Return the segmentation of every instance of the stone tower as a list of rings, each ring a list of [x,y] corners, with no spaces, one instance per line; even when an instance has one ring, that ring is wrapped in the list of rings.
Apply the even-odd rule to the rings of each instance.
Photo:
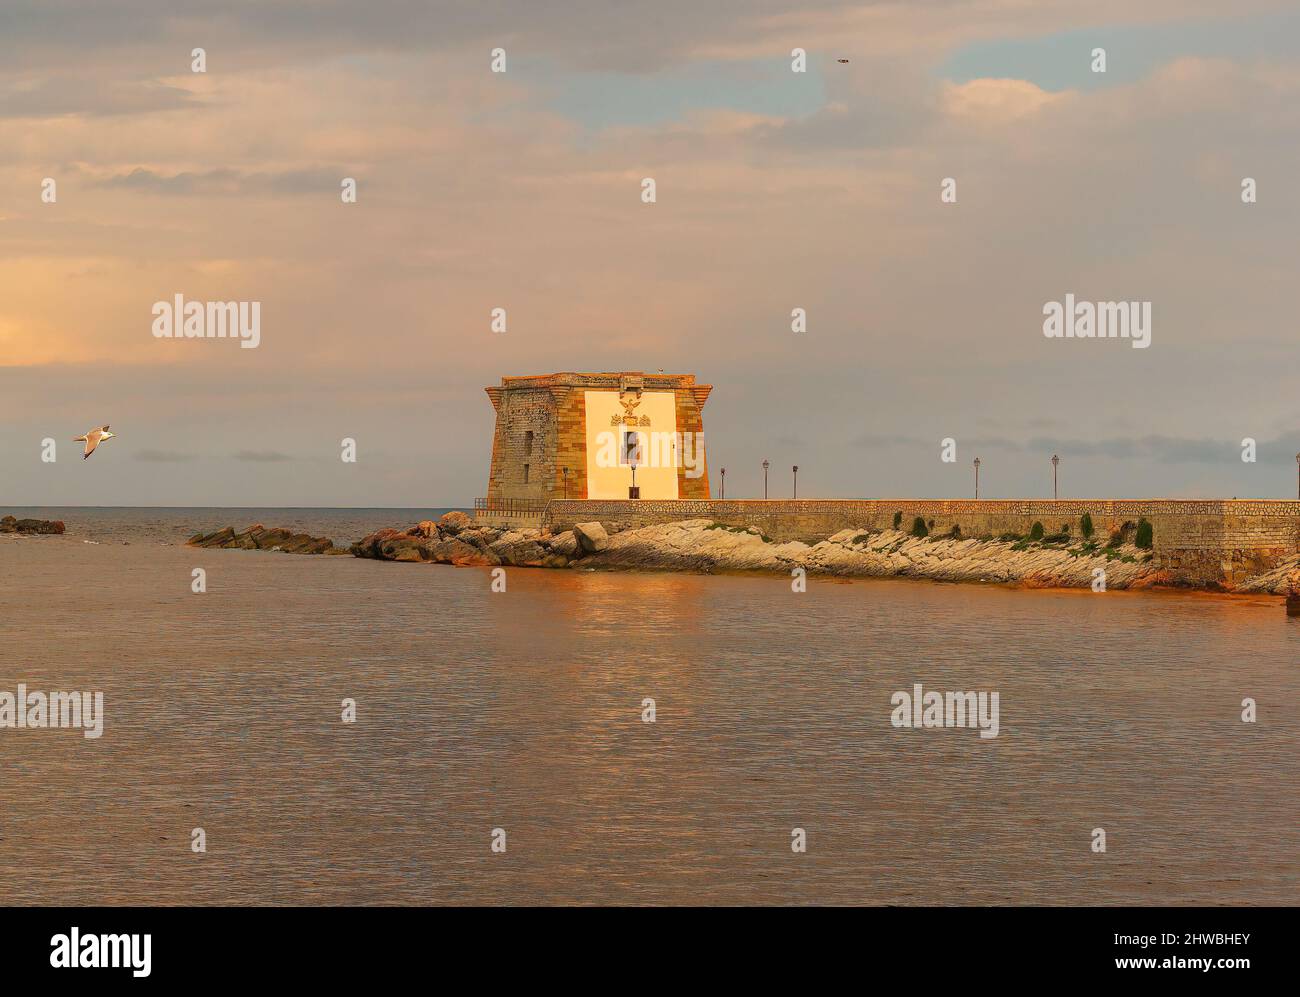
[[[640,372],[564,373],[502,378],[501,385],[485,388],[497,414],[487,495],[490,508],[507,500],[541,504],[552,499],[628,499],[634,475],[640,499],[698,499],[710,497],[701,412],[712,386],[696,384],[694,375],[645,374]]]

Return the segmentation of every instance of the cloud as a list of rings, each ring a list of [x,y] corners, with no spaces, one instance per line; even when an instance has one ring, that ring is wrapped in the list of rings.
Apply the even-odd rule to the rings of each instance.
[[[948,84],[943,95],[944,111],[953,117],[1000,123],[1015,122],[1039,113],[1061,99],[1063,95],[1050,93],[1027,81],[1014,79],[978,79],[962,84]]]
[[[125,172],[120,172],[92,180],[91,185],[103,189],[127,189],[167,195],[188,196],[194,195],[209,196],[286,195],[302,194],[307,195],[337,194],[344,173],[342,168],[327,170],[303,168],[273,172],[243,171],[227,168],[220,168],[197,172],[181,172],[168,175],[147,168],[137,167]]]
[[[141,461],[163,463],[175,463],[188,462],[195,459],[193,454],[184,453],[173,451],[153,449],[145,449],[135,452],[134,458]]]
[[[869,448],[920,447],[929,445],[932,441],[926,441],[916,437],[898,434],[862,434],[851,440],[854,447]]]
[[[1148,435],[1139,437],[1082,438],[1037,436],[1021,440],[1008,437],[979,437],[959,438],[959,443],[968,448],[1044,454],[1058,453],[1062,458],[1104,457],[1122,460],[1153,461],[1166,464],[1195,463],[1214,465],[1239,460],[1242,450],[1239,440],[1231,440]],[[1295,441],[1284,436],[1256,442],[1260,453],[1290,453]]]
[[[70,115],[92,115],[96,116],[137,115],[197,107],[193,95],[185,89],[153,80],[131,81],[100,79],[82,76],[68,76],[54,79],[0,81],[0,119],[49,118]]]
[[[202,0],[119,0],[110,9],[69,0],[8,0],[0,9],[0,61],[25,67],[57,63],[71,52],[88,51],[97,59],[132,56],[138,64],[142,51],[187,66],[192,45],[208,49],[210,72],[263,67],[363,53],[375,57],[416,50],[475,52],[485,67],[491,47],[502,46],[518,54],[547,52],[584,71],[652,72],[685,59],[707,44],[757,43],[776,36],[786,53],[799,35],[778,21],[790,12],[788,0],[660,0],[653,7],[602,0],[570,0],[562,4],[541,4],[525,0],[477,0],[471,3],[428,3],[423,0],[370,0],[362,10],[349,0],[315,0],[307,18],[299,0],[267,0],[226,10]],[[862,0],[822,0],[820,15],[862,8]]]

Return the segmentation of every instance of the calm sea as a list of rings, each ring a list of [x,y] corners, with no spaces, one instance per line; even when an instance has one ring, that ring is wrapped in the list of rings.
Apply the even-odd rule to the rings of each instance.
[[[0,730],[0,897],[19,904],[865,903],[882,904],[1295,904],[1300,898],[1300,620],[1287,620],[1279,600],[1172,593],[1056,592],[901,581],[811,582],[801,595],[784,579],[508,569],[506,592],[493,592],[489,570],[182,547],[189,533],[258,521],[349,541],[379,526],[404,526],[440,510],[0,509],[66,521],[65,537],[0,537],[0,690],[103,690],[107,722],[98,741],[71,730]],[[919,682],[927,689],[998,691],[1001,731],[893,729],[890,696]],[[357,723],[340,723],[341,700],[357,701]],[[1242,699],[1258,702],[1258,723],[1242,723]],[[791,852],[794,828],[805,829],[807,853]],[[207,593],[190,591],[196,567],[206,570]],[[207,853],[191,851],[193,828],[205,830]],[[1105,828],[1107,852],[1092,852],[1093,829]],[[505,830],[506,852],[490,850],[496,828]],[[642,722],[645,699],[655,700],[656,723]]]
[[[379,528],[411,525],[425,519],[437,519],[452,507],[424,509],[328,508],[118,507],[66,507],[0,507],[0,515],[64,521],[68,535],[98,542],[109,541],[183,543],[197,532],[210,532],[230,525],[240,530],[257,523],[269,527],[284,527],[316,536],[329,537],[342,547]]]

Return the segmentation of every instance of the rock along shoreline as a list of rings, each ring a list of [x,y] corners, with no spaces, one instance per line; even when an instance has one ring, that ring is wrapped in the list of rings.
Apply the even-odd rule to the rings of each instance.
[[[599,523],[578,524],[574,530],[553,534],[537,529],[504,529],[478,524],[461,512],[450,512],[436,522],[425,521],[404,530],[380,529],[350,546],[354,556],[379,560],[464,565],[731,573],[750,572],[788,575],[801,566],[810,576],[860,578],[908,577],[942,581],[1008,584],[1034,588],[1091,588],[1102,569],[1107,589],[1142,589],[1174,586],[1167,573],[1153,565],[1151,552],[1137,547],[1130,533],[1120,532],[1088,540],[1061,536],[1032,540],[1018,537],[964,538],[959,535],[917,537],[899,530],[842,530],[814,544],[770,541],[757,527],[740,528],[704,519],[608,531]],[[1239,591],[1287,595],[1300,577],[1300,556],[1233,589]]]
[[[186,546],[214,549],[250,549],[306,554],[327,554],[334,555],[351,553],[347,548],[337,547],[331,539],[315,537],[302,533],[297,533],[285,528],[267,528],[260,524],[256,524],[239,533],[229,526],[209,534],[197,533],[186,542]]]
[[[19,520],[10,514],[0,518],[0,533],[34,535],[62,535],[65,531],[65,524],[61,521],[49,521],[25,518]]]
[[[239,532],[231,526],[192,536],[185,545],[197,548],[259,550],[304,554],[349,555],[364,559],[463,566],[501,566],[702,573],[758,573],[789,576],[799,567],[811,576],[851,578],[911,578],[956,582],[977,582],[1035,588],[1092,588],[1103,570],[1106,589],[1183,588],[1154,564],[1151,552],[1136,545],[1131,531],[1114,531],[1107,537],[1080,538],[1062,534],[1034,539],[1010,536],[966,538],[957,533],[919,537],[896,529],[846,529],[813,543],[771,541],[756,527],[737,527],[702,518],[632,529],[589,522],[555,534],[538,528],[505,528],[481,524],[458,510],[404,529],[380,529],[343,548],[327,538],[254,524]],[[1300,616],[1300,559],[1300,554],[1229,589],[1199,585],[1200,590],[1288,596],[1288,610]],[[63,522],[0,517],[0,534],[63,534]]]

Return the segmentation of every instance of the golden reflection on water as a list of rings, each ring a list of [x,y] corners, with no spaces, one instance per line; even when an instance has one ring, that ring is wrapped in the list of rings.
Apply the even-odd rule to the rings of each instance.
[[[0,731],[0,894],[17,903],[1291,903],[1297,900],[1297,720],[1300,621],[1286,619],[1279,600],[1182,594],[1031,591],[907,582],[816,582],[794,595],[787,579],[509,569],[507,593],[492,594],[487,570],[135,545],[85,545],[57,540],[0,545],[5,636],[0,688],[103,689],[107,715],[104,737],[93,743],[70,731]],[[988,741],[969,730],[894,730],[889,695],[917,682],[932,690],[999,690],[1001,736]],[[110,593],[112,610],[85,628],[86,593]],[[208,569],[208,594],[190,593],[190,569]],[[1090,831],[1107,827],[1109,853],[1091,854]],[[339,723],[342,698],[358,700],[358,724]],[[807,828],[808,854],[790,852],[791,828]],[[1258,700],[1260,723],[1240,722],[1243,697]],[[489,852],[491,828],[507,829],[507,854]],[[208,854],[189,851],[191,828],[205,827]],[[644,698],[655,699],[657,723],[641,722]]]

